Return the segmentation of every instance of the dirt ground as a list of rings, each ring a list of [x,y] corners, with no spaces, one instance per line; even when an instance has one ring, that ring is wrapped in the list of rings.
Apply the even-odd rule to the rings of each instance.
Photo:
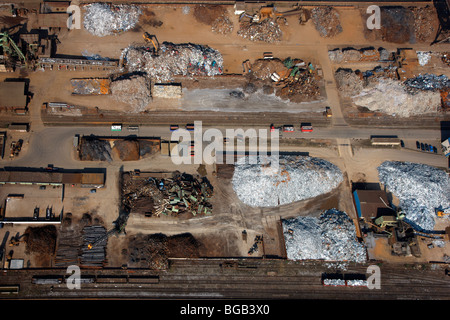
[[[382,36],[368,37],[363,13],[366,7],[350,6],[337,8],[343,32],[333,37],[325,38],[320,37],[311,20],[300,26],[296,16],[288,17],[281,41],[275,45],[262,42],[252,42],[237,35],[239,28],[238,16],[234,15],[232,7],[226,7],[225,13],[234,25],[233,32],[224,35],[212,32],[211,27],[214,18],[224,13],[222,6],[206,15],[192,5],[186,15],[182,5],[146,5],[146,9],[138,27],[131,31],[116,36],[96,37],[84,30],[60,31],[57,53],[61,55],[81,56],[84,51],[113,59],[119,59],[122,49],[133,43],[142,43],[142,33],[146,31],[156,35],[160,42],[207,44],[223,53],[225,73],[240,76],[227,78],[217,77],[210,81],[184,80],[185,88],[203,88],[212,85],[227,88],[246,85],[242,79],[242,62],[248,59],[252,61],[263,58],[263,52],[272,52],[275,57],[286,58],[300,58],[320,65],[323,70],[327,101],[333,109],[334,124],[355,109],[340,108],[344,104],[339,98],[334,81],[334,71],[341,66],[331,64],[328,57],[328,50],[343,46],[373,46],[395,50],[399,44],[387,41]],[[169,237],[189,232],[198,243],[196,255],[200,257],[247,257],[256,236],[262,236],[264,240],[252,257],[271,256],[284,256],[283,238],[278,225],[280,219],[303,215],[317,216],[324,210],[334,208],[345,211],[354,219],[356,215],[351,194],[351,182],[378,182],[376,167],[384,160],[412,158],[420,162],[424,158],[410,150],[406,154],[398,150],[378,150],[353,147],[345,140],[339,140],[336,145],[318,148],[310,146],[293,146],[285,150],[307,151],[313,156],[321,157],[335,164],[344,172],[345,180],[335,191],[316,198],[275,208],[252,208],[242,203],[233,192],[230,180],[215,175],[213,166],[206,166],[207,175],[216,190],[212,199],[214,211],[212,216],[181,220],[170,218],[150,218],[134,215],[130,216],[124,234],[110,237],[108,241],[107,254],[107,266],[119,266],[129,263],[129,242],[133,237],[161,233]],[[30,90],[33,94],[29,117],[34,125],[41,126],[40,111],[43,103],[51,101],[65,102],[94,109],[125,109],[123,104],[108,97],[98,96],[75,96],[71,94],[70,78],[107,77],[109,72],[99,71],[38,71],[34,73],[22,73],[21,77],[30,78]],[[64,213],[71,213],[71,220],[74,225],[82,221],[84,213],[90,213],[93,222],[110,229],[119,212],[120,197],[118,183],[122,164],[115,162],[108,165],[106,187],[92,194],[86,189],[66,189],[63,205]],[[130,161],[126,165],[127,169],[181,171],[196,174],[198,166],[176,166],[165,157],[154,156],[142,161]],[[51,266],[52,260],[47,257],[26,255],[24,243],[14,247],[14,257],[23,258],[30,267]],[[164,110],[180,110],[179,102],[154,99],[154,106]],[[423,72],[434,70],[450,75],[448,68],[433,58],[427,67],[417,70]],[[0,238],[13,234],[25,232],[26,226],[6,226],[0,232]],[[394,259],[388,253],[381,240],[377,240],[374,254],[382,259]],[[415,49],[428,50],[428,38],[424,37],[407,44]],[[346,67],[373,68],[373,64],[346,65]],[[443,158],[428,160],[439,166],[443,167]],[[438,259],[441,251],[436,256],[424,255],[425,260]],[[27,149],[28,135],[24,135],[24,154]],[[438,51],[449,48],[438,44],[434,50]],[[7,140],[21,138],[21,134],[15,134]],[[0,80],[11,77],[11,74],[2,74]],[[180,257],[180,251],[173,250],[174,257]],[[248,235],[245,241],[241,232],[245,230]],[[413,141],[405,141],[412,150]],[[426,246],[421,252],[432,252]],[[57,231],[65,232],[60,225]]]

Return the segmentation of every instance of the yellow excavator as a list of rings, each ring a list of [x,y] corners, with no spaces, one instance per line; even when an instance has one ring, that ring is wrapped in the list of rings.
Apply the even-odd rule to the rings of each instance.
[[[152,43],[153,47],[153,54],[154,56],[158,56],[159,54],[159,50],[160,48],[159,43],[155,35],[151,35],[147,32],[146,31],[143,35],[144,40],[147,42]]]
[[[445,209],[447,210],[436,210],[436,215],[441,218],[445,217],[446,216],[450,215],[450,213],[449,209]]]

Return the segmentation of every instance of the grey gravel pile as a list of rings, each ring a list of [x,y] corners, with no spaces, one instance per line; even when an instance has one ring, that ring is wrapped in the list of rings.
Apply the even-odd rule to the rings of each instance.
[[[445,171],[427,165],[407,162],[387,161],[381,164],[378,168],[380,182],[386,186],[388,190],[394,194],[399,200],[399,205],[405,214],[407,221],[411,223],[418,228],[424,230],[429,231],[433,230],[435,225],[436,209],[444,209],[450,207],[450,181],[449,177]]]
[[[286,246],[287,258],[293,260],[315,260],[356,262],[361,263],[366,262],[366,251],[364,245],[357,240],[355,227],[352,221],[345,212],[342,212],[335,209],[325,211],[320,217],[298,217],[282,221],[283,230]]]
[[[277,164],[275,156],[264,157],[254,156],[254,163],[249,162],[249,157],[243,157],[237,161],[232,181],[234,190],[241,201],[248,205],[255,207],[273,207],[315,197],[330,192],[340,184],[343,180],[343,176],[338,167],[331,163],[321,159],[317,158],[302,156],[279,156],[278,167],[272,166],[276,170],[271,170],[267,164]]]

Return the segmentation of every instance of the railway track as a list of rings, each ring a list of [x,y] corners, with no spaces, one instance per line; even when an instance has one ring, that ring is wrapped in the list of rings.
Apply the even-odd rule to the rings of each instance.
[[[321,282],[322,273],[331,271],[324,264],[308,262],[304,263],[294,263],[284,260],[240,260],[241,267],[227,268],[219,266],[225,260],[171,260],[170,270],[161,271],[108,269],[100,270],[82,270],[82,276],[102,276],[101,281],[81,284],[81,289],[68,289],[65,283],[55,284],[31,284],[32,275],[64,275],[65,270],[59,269],[35,270],[20,270],[8,271],[7,276],[0,277],[0,284],[7,285],[20,283],[20,298],[114,298],[189,299],[194,298],[217,299],[337,299],[413,299],[426,300],[431,299],[446,300],[450,299],[450,278],[445,276],[443,270],[407,270],[403,265],[385,265],[381,266],[381,289],[370,289],[366,287],[343,287],[323,286]],[[355,273],[364,274],[367,269],[367,265],[350,265],[342,273]],[[159,281],[147,281],[156,277]],[[130,274],[134,277],[131,283]]]

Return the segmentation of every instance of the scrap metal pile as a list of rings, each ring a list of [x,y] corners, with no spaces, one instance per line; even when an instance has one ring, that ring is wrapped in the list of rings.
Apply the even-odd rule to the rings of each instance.
[[[277,160],[274,156],[264,157],[258,157],[243,157],[237,161],[232,180],[233,188],[240,200],[246,204],[255,207],[273,207],[315,197],[329,192],[336,188],[343,180],[342,172],[334,164],[318,158],[299,156],[280,156],[278,165]],[[250,158],[254,158],[253,164],[249,162]]]
[[[122,111],[133,112],[132,113],[145,111],[146,107],[152,100],[150,82],[145,76],[137,75],[134,75],[126,77],[121,77],[112,81],[110,86],[111,92],[111,97],[116,100],[127,104],[131,107]]]
[[[79,79],[73,78],[75,79],[71,79],[72,93],[74,95],[106,95],[110,94],[110,79],[106,78],[93,78]]]
[[[436,209],[445,209],[450,207],[450,179],[445,171],[429,166],[421,164],[407,162],[387,161],[381,164],[378,168],[379,179],[382,184],[399,199],[399,205],[404,213],[408,223],[420,229],[428,231],[433,230],[435,225]]]
[[[106,257],[107,235],[106,237],[107,232],[105,228],[101,226],[94,226],[87,226],[83,228],[83,245],[81,249],[80,262],[81,266],[96,267],[103,267],[106,262]],[[94,244],[92,248],[88,248],[89,244]]]
[[[364,245],[358,241],[355,227],[352,221],[346,213],[334,209],[323,212],[319,217],[298,217],[286,220],[282,220],[282,224],[286,247],[287,257],[292,260],[309,260],[342,261],[362,263],[366,262],[366,251]]]
[[[109,35],[118,34],[134,28],[137,24],[142,11],[138,6],[132,5],[115,5],[103,3],[94,3],[84,6],[85,11],[83,19],[84,28],[93,35],[101,37]]]
[[[283,40],[282,39],[282,33],[281,29],[279,25],[276,21],[271,18],[267,18],[260,22],[253,22],[245,21],[240,24],[240,28],[237,33],[240,37],[253,41],[261,41],[271,43]]]
[[[335,74],[335,78],[341,94],[345,97],[350,97],[355,105],[366,108],[370,110],[384,113],[392,116],[405,117],[437,112],[441,106],[441,94],[438,90],[449,87],[449,81],[445,76],[427,75],[420,75],[414,78],[410,78],[403,82],[395,78],[394,68],[381,68],[362,73],[357,73],[350,70],[339,69]]]
[[[311,10],[311,18],[314,24],[316,29],[319,33],[321,37],[333,37],[337,35],[343,31],[342,27],[340,23],[340,19],[339,14],[336,9],[330,6],[324,7],[316,7]]]
[[[213,188],[209,182],[205,177],[201,178],[184,173],[174,172],[171,178],[156,178],[152,177],[139,179],[136,179],[129,174],[124,176],[122,186],[122,203],[128,212],[132,212],[148,214],[158,217],[162,214],[168,216],[178,216],[182,214],[201,215],[208,215],[212,213],[212,205],[209,201],[213,194]]]
[[[230,34],[233,30],[234,26],[232,21],[230,20],[228,16],[224,15],[223,15],[214,20],[211,27],[211,28],[214,33],[222,34],[225,35]]]
[[[150,78],[156,82],[164,82],[173,81],[173,77],[177,75],[190,76],[212,76],[222,74],[223,66],[223,58],[220,52],[207,46],[192,44],[176,44],[165,42],[160,46],[159,55],[155,56],[147,47],[131,46],[124,49],[121,57],[128,72],[145,72]]]

